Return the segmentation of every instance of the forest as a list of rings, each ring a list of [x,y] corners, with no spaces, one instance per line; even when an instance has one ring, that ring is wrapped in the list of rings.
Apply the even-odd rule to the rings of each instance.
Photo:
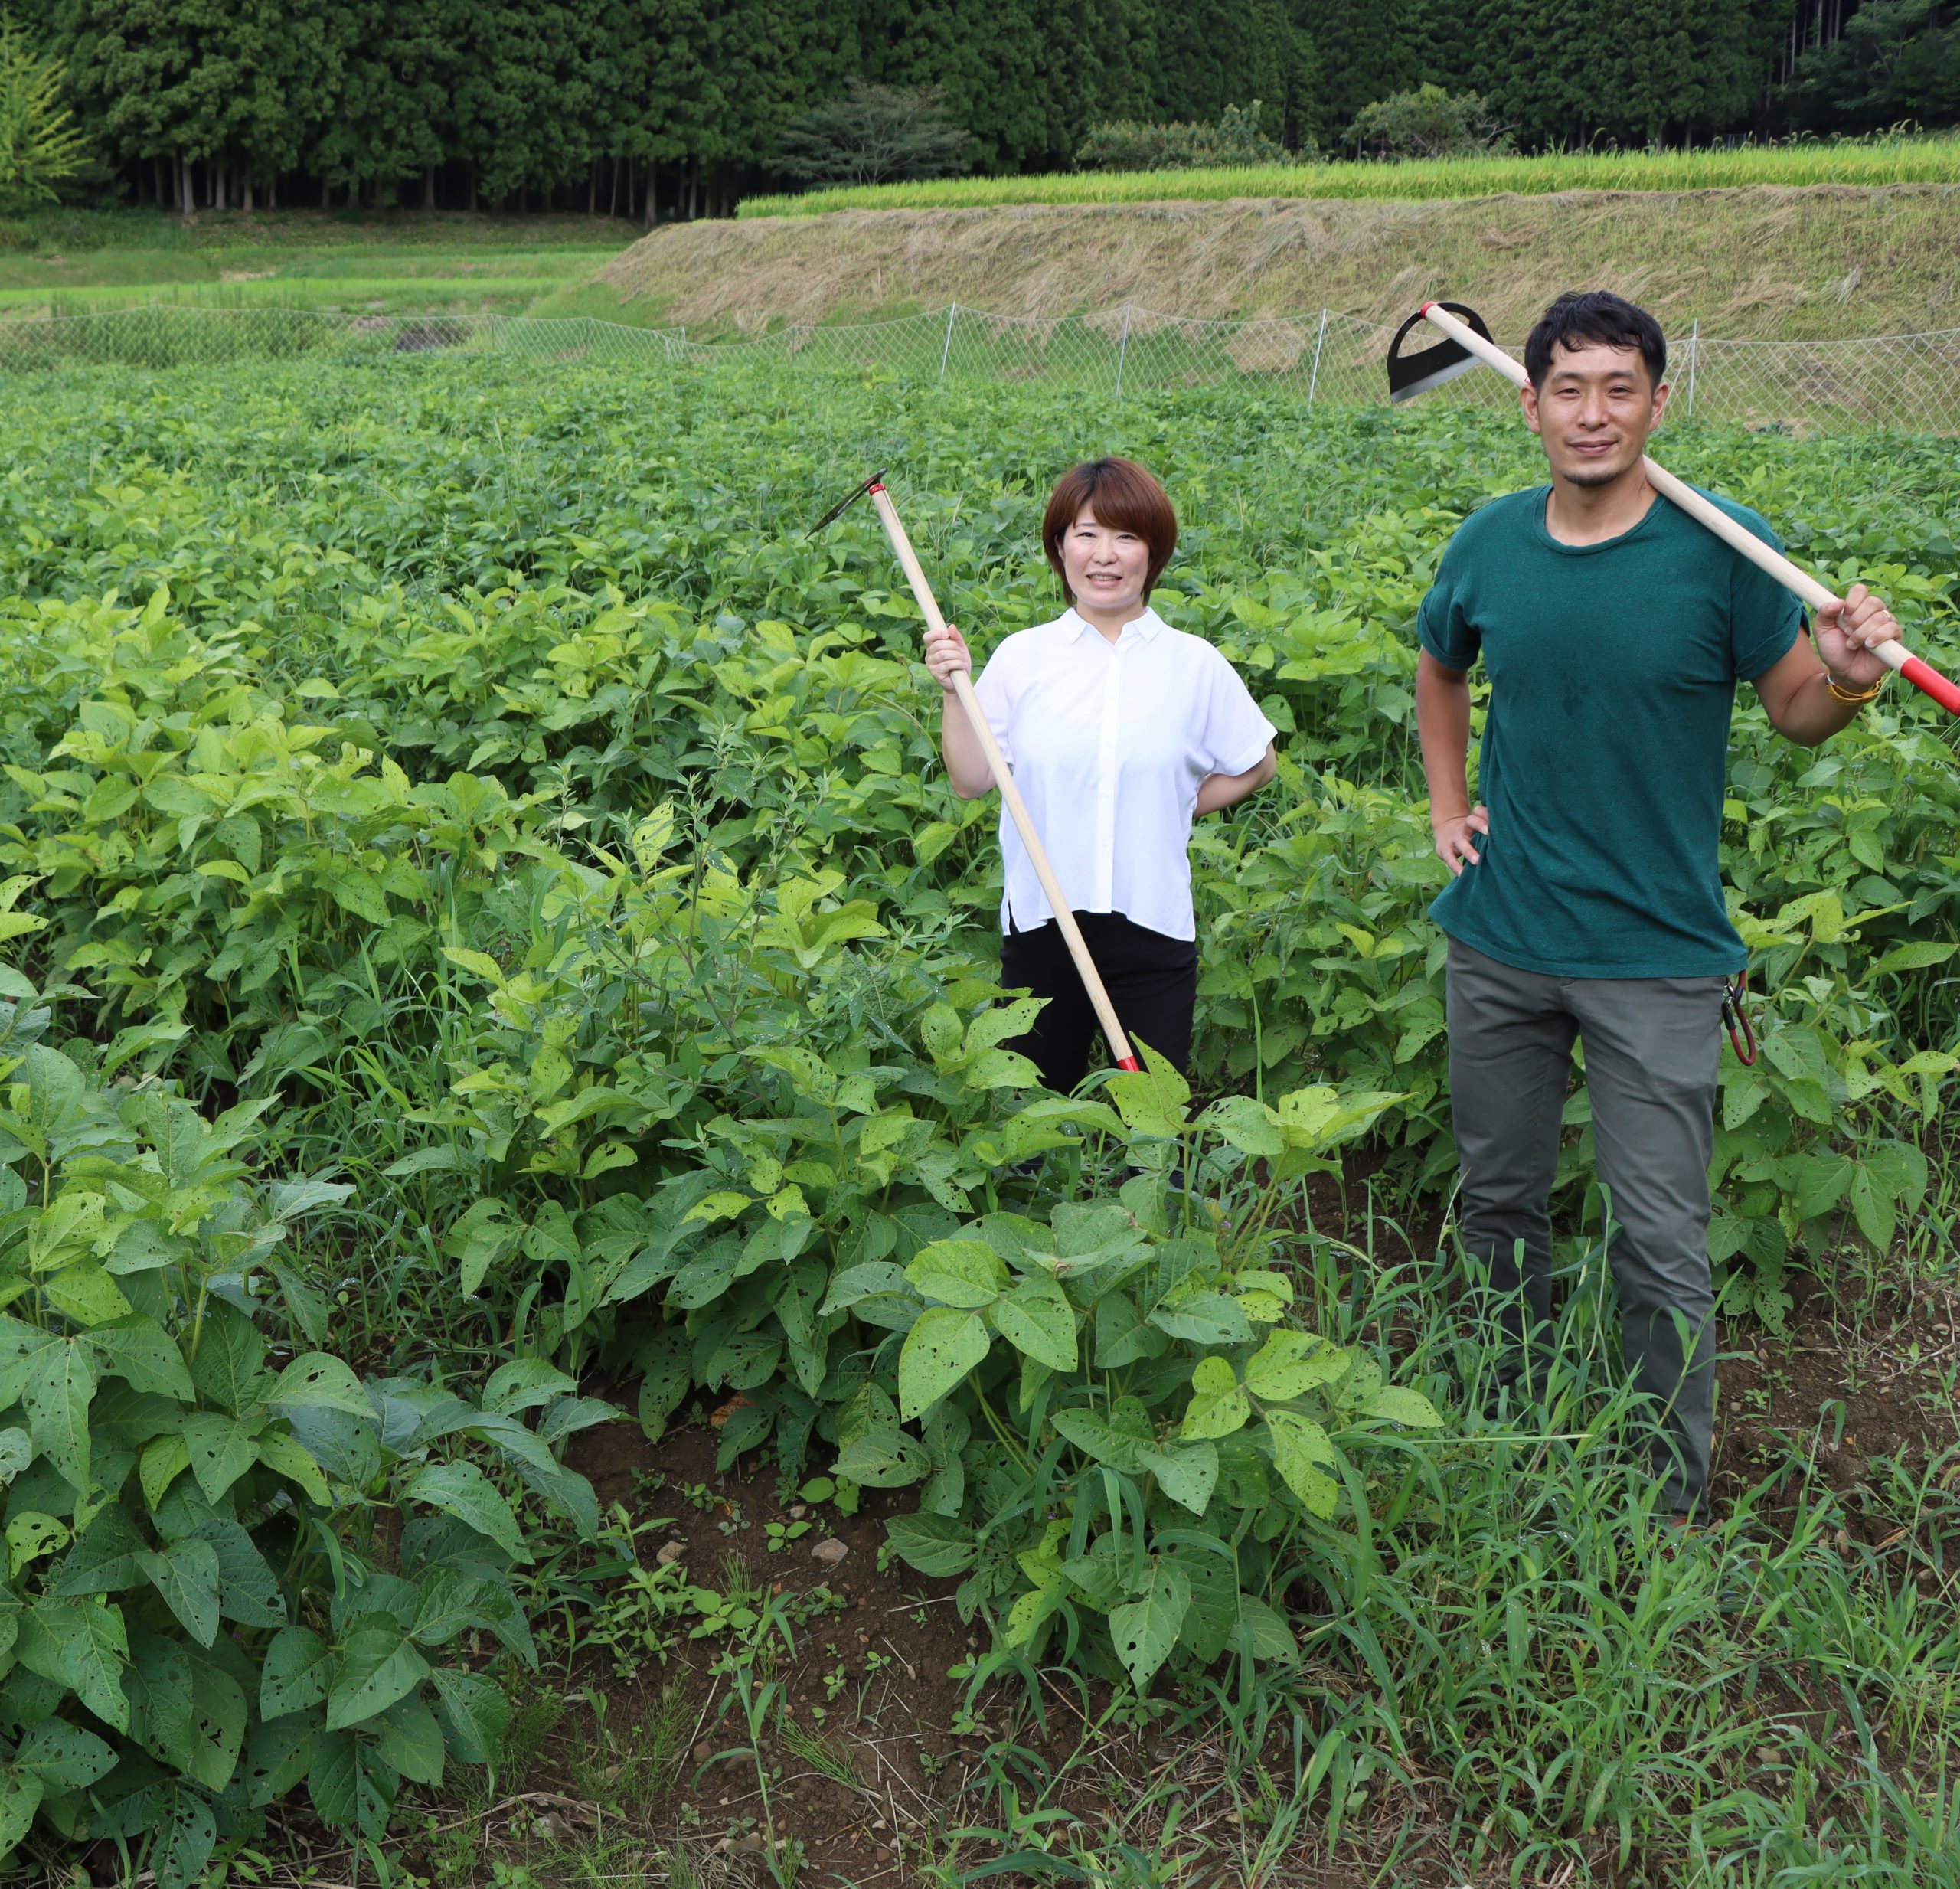
[[[1265,131],[1292,151],[1333,148],[1359,109],[1424,82],[1475,93],[1523,149],[1700,144],[1733,137],[1861,132],[1960,119],[1960,7],[1947,0],[21,0],[11,18],[64,77],[64,96],[91,155],[69,194],[194,209],[277,206],[590,210],[654,221],[730,212],[742,194],[782,185],[782,135],[852,80],[936,89],[974,171],[996,174],[1070,168],[1087,132],[1108,119],[1208,121],[1256,100]]]

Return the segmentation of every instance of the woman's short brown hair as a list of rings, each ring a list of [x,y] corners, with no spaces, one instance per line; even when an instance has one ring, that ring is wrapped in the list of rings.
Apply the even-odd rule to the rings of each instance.
[[[1108,457],[1077,464],[1060,479],[1047,502],[1043,523],[1043,544],[1047,557],[1070,600],[1060,549],[1061,538],[1086,506],[1099,524],[1112,529],[1133,533],[1148,546],[1149,560],[1142,593],[1147,599],[1173,554],[1178,535],[1177,516],[1164,487],[1145,467],[1128,458]]]

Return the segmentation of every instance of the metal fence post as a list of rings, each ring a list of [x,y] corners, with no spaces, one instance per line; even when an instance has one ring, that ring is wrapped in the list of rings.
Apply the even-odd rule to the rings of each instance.
[[[939,379],[943,381],[946,373],[958,306],[956,301],[949,304],[946,329],[939,370]]]
[[[1687,417],[1690,420],[1694,417],[1696,399],[1698,363],[1698,342],[1699,321],[1697,316],[1693,323],[1689,347],[1689,367],[1687,397]]]
[[[1119,400],[1122,394],[1132,304],[1127,300],[1124,306],[1122,325],[1119,342],[1119,352],[1116,379],[1114,398]]]
[[[1329,311],[1324,307],[1321,313],[1311,373],[1307,404],[1310,408],[1315,400],[1318,374],[1328,324]]]

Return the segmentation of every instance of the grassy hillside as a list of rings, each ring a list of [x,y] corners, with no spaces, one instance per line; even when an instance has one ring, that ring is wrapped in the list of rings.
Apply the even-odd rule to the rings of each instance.
[[[1492,157],[1404,163],[1332,162],[1287,166],[1133,173],[1096,172],[947,180],[752,198],[741,205],[743,216],[803,214],[853,209],[998,207],[1031,204],[1116,203],[1252,198],[1413,201],[1587,190],[1686,191],[1770,185],[1791,187],[1841,183],[1870,188],[1900,183],[1960,183],[1960,138],[1948,136],[1743,148],[1736,150],[1559,154],[1539,157]]]
[[[315,211],[202,214],[189,221],[152,211],[54,212],[0,221],[0,311],[72,310],[162,301],[228,307],[272,306],[402,312],[522,312],[553,290],[577,283],[632,239],[636,226],[614,218],[564,216],[524,217],[451,213],[323,214]]]
[[[582,295],[582,312],[684,323],[707,334],[773,324],[866,320],[956,302],[1003,313],[1054,316],[1132,301],[1155,309],[1207,318],[1332,309],[1390,322],[1432,295],[1472,302],[1502,335],[1520,333],[1550,296],[1576,285],[1609,286],[1643,300],[1672,326],[1699,319],[1710,335],[1822,338],[1960,326],[1960,186],[1900,185],[1494,196],[1467,201],[1246,201],[870,211],[668,226],[651,234],[608,266]]]

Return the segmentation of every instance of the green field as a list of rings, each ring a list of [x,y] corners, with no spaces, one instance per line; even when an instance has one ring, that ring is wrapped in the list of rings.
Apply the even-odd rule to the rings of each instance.
[[[403,1868],[439,1889],[768,1871],[776,1881],[1021,1881],[1777,1885],[1957,1883],[1959,1181],[1942,1113],[1960,1056],[1959,789],[1949,724],[1896,690],[1819,754],[1777,741],[1752,702],[1738,714],[1723,864],[1756,970],[1759,1066],[1724,1057],[1715,1244],[1726,1296],[1718,1528],[1683,1543],[1660,1526],[1612,1335],[1583,1087],[1558,1179],[1562,1361],[1540,1404],[1501,1399],[1454,1236],[1436,886],[1413,723],[1413,611],[1455,522],[1535,469],[1514,417],[1457,409],[1316,413],[1242,385],[1154,391],[1107,409],[1069,391],[721,365],[684,373],[387,357],[17,383],[0,538],[0,1449],[8,1469],[4,1838],[60,1871],[104,1831],[182,1889],[216,1856],[276,1856],[296,1880]],[[868,514],[805,534],[832,498],[881,464],[949,612],[983,646],[1057,607],[1032,535],[1055,471],[1101,451],[1134,452],[1165,476],[1184,528],[1158,603],[1238,663],[1284,732],[1279,781],[1194,840],[1203,981],[1194,1096],[1168,1076],[1045,1097],[1004,1044],[1027,1016],[996,985],[995,813],[944,783],[913,606]],[[1914,642],[1954,667],[1959,478],[1949,442],[1683,431],[1670,463],[1762,509],[1809,563],[1883,586]]]
[[[1690,191],[1744,187],[1960,183],[1960,139],[1946,136],[1694,151],[1591,152],[1399,162],[1328,162],[1233,169],[983,177],[818,190],[800,194],[757,195],[740,203],[742,217],[802,215],[838,210],[982,207],[1039,204],[1144,202],[1173,199],[1220,200],[1236,198],[1411,201],[1586,191]]]
[[[150,302],[221,307],[270,306],[394,312],[522,313],[557,291],[577,286],[638,234],[636,226],[606,217],[470,216],[462,213],[206,213],[190,223],[155,212],[66,211],[0,222],[0,309],[80,311]]]

